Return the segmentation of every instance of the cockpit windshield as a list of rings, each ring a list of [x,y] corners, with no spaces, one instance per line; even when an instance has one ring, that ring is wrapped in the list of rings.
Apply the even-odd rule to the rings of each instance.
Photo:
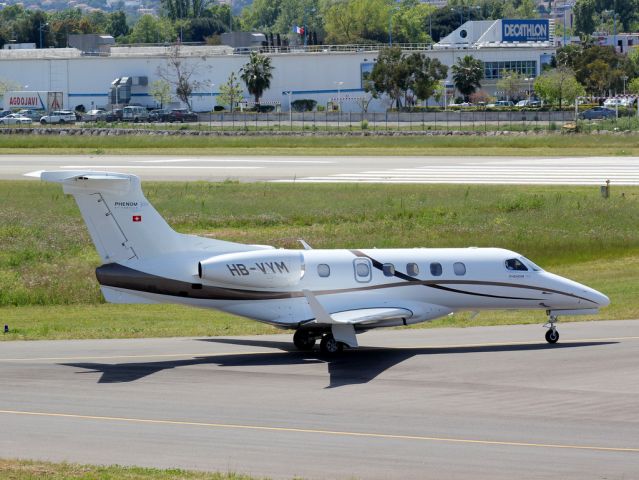
[[[520,257],[520,260],[524,262],[531,270],[536,271],[543,271],[543,269],[530,260],[524,257]]]
[[[508,259],[505,262],[506,269],[510,271],[530,271],[528,270],[537,271],[542,271],[542,269],[533,262],[528,259],[524,257]]]
[[[528,271],[528,269],[524,263],[518,259],[516,258],[512,258],[514,259],[507,259],[505,262],[506,269],[512,271]]]

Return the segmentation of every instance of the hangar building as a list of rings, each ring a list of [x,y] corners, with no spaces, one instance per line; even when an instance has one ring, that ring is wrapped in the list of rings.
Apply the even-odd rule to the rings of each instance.
[[[209,111],[215,105],[220,85],[226,82],[231,72],[237,72],[248,60],[246,53],[222,46],[118,46],[105,44],[98,50],[84,51],[76,48],[0,50],[0,79],[14,82],[25,90],[60,91],[64,93],[64,105],[69,109],[81,104],[87,109],[110,106],[112,99],[112,84],[116,79],[131,78],[146,79],[131,90],[131,102],[153,108],[158,104],[150,93],[150,85],[164,74],[171,73],[170,58],[177,50],[183,64],[194,72],[192,79],[198,84],[191,99],[194,111]],[[298,99],[315,99],[319,104],[340,103],[343,111],[361,111],[360,99],[367,96],[362,87],[364,76],[373,69],[381,45],[363,45],[276,48],[263,48],[264,53],[271,57],[274,70],[270,89],[263,95],[262,104],[274,104],[287,112],[291,101]],[[405,45],[406,50],[421,51],[451,67],[461,56],[470,55],[484,62],[485,76],[481,86],[488,93],[495,96],[495,84],[504,71],[517,71],[523,75],[529,85],[522,85],[522,90],[529,88],[531,82],[541,72],[543,64],[549,63],[554,52],[554,24],[548,20],[468,21],[435,45]],[[383,99],[370,102],[369,111],[385,111],[389,104]],[[448,93],[453,95],[451,73],[449,69]],[[250,102],[250,95],[245,91],[245,98]]]

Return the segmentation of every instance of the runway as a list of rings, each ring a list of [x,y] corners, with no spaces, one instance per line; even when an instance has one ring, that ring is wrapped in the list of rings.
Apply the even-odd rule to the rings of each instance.
[[[359,336],[364,347],[329,362],[315,354],[291,352],[291,336],[19,342],[0,343],[0,449],[2,456],[106,464],[115,463],[242,472],[275,478],[398,479],[594,479],[639,478],[639,320],[562,324],[560,344],[546,345],[540,325],[424,330],[377,330]]]
[[[72,156],[0,155],[0,179],[21,179],[24,173],[33,171],[67,169],[113,171],[139,174],[143,180],[196,180],[213,181],[236,180],[244,182],[262,181],[275,182],[406,183],[506,184],[603,185],[607,179],[614,185],[639,185],[639,157],[532,158],[512,157],[326,157],[298,156],[282,157],[260,156],[205,157],[84,155]]]

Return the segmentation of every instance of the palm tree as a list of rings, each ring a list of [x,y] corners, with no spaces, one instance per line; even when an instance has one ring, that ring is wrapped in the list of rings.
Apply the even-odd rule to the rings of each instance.
[[[248,92],[255,97],[256,110],[259,112],[260,106],[259,101],[264,91],[270,88],[270,81],[272,77],[272,72],[273,68],[271,64],[271,59],[256,52],[252,52],[248,63],[242,67],[240,71],[242,80],[245,82]]]
[[[453,78],[455,86],[464,97],[464,101],[468,101],[470,95],[481,87],[480,81],[484,78],[484,70],[482,62],[469,55],[459,58],[456,64],[452,66]]]

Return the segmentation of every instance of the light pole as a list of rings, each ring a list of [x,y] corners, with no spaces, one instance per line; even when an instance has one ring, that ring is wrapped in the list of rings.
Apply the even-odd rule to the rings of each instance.
[[[529,89],[528,90],[528,106],[530,106],[531,97],[532,91],[532,82],[534,81],[534,77],[528,77],[523,80],[528,82]]]
[[[215,83],[211,82],[209,82],[209,83],[211,89],[211,93],[212,105],[211,110],[209,113],[209,130],[211,129],[212,125],[212,113],[214,109],[213,101],[214,99],[214,89]],[[232,108],[232,104],[233,100],[231,98],[231,110]]]
[[[39,29],[38,27],[39,33],[40,47],[42,50],[43,46],[43,29],[47,27],[49,25],[48,23],[44,23],[44,25],[41,20],[39,23]]]
[[[291,100],[292,90],[291,90],[283,92],[288,96],[289,106],[289,122],[292,130],[292,104]]]
[[[623,82],[623,94],[625,97],[626,93],[626,81],[627,81],[629,77],[625,75],[624,74],[621,78]]]
[[[341,112],[341,98],[340,94],[341,90],[341,86],[345,83],[342,81],[337,81],[333,82],[337,85],[337,89],[338,97],[337,95],[338,101],[338,111]]]
[[[566,4],[565,0],[564,0],[563,7],[563,45],[565,48],[566,44]]]

